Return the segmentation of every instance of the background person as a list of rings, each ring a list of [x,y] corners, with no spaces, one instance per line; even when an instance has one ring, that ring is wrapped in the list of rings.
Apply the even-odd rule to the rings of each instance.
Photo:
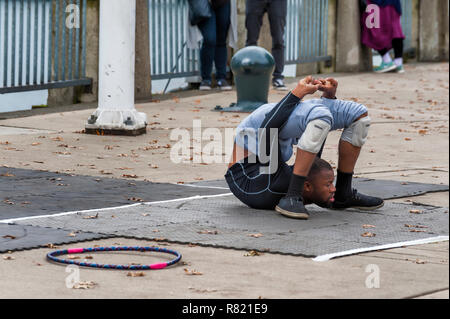
[[[374,69],[375,72],[380,73],[395,71],[399,73],[404,73],[403,60],[403,42],[405,37],[402,30],[401,23],[402,8],[400,0],[365,0],[365,4],[369,5],[373,4],[378,6],[379,10],[379,27],[368,25],[367,21],[368,17],[370,20],[369,14],[378,14],[364,10],[362,17],[362,43],[371,48],[378,51],[382,59],[382,64]],[[392,48],[394,49],[394,54],[395,60],[393,61],[389,53]]]
[[[246,0],[246,23],[247,35],[246,46],[256,46],[258,41],[264,15],[267,11],[270,24],[270,30],[272,38],[272,52],[275,62],[275,70],[274,68],[272,83],[274,88],[280,90],[287,90],[283,80],[284,78],[282,74],[284,69],[285,61],[285,46],[284,35],[286,22],[287,8],[287,0]]]

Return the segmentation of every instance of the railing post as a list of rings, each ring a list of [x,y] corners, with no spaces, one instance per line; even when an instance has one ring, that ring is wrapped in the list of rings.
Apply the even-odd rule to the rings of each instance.
[[[146,132],[147,117],[145,113],[137,112],[134,106],[135,61],[136,0],[100,0],[99,57],[99,88],[98,107],[88,120],[85,127],[88,134],[140,135]]]

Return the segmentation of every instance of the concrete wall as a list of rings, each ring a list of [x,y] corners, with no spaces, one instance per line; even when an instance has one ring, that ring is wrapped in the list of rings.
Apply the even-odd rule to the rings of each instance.
[[[448,0],[420,0],[419,15],[419,61],[436,61],[447,60],[449,59],[448,36],[449,31],[448,28]]]

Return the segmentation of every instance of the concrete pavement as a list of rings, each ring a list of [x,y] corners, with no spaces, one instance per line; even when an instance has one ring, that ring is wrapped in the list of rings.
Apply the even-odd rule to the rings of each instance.
[[[167,244],[171,248],[183,251],[183,265],[157,272],[147,272],[145,277],[127,277],[125,272],[81,269],[81,279],[98,283],[93,289],[79,290],[65,288],[65,279],[68,275],[64,266],[47,263],[44,258],[48,248],[2,254],[0,260],[1,298],[197,298],[448,298],[448,242],[444,242],[361,254],[318,263],[306,258],[266,253],[260,256],[244,256],[246,252],[242,251],[173,244]],[[235,100],[235,92],[216,92],[205,95],[190,91],[170,94],[151,103],[137,104],[136,108],[149,116],[148,134],[136,137],[104,136],[84,135],[82,131],[86,120],[93,111],[85,106],[75,106],[65,112],[56,112],[24,117],[0,114],[0,130],[0,166],[93,176],[157,182],[184,183],[222,178],[226,168],[225,160],[229,149],[225,144],[222,163],[172,163],[170,153],[176,141],[169,138],[174,128],[183,128],[192,133],[192,122],[199,119],[203,128],[217,128],[222,132],[237,125],[247,114],[228,114],[210,111],[217,105],[227,106]],[[356,168],[357,176],[379,179],[440,184],[449,184],[448,165],[449,63],[421,64],[406,64],[406,74],[334,74],[339,81],[338,98],[356,100],[368,106],[373,123],[368,141],[362,152]],[[412,202],[445,207],[449,207],[448,192],[441,192],[394,200],[398,202]],[[340,133],[334,131],[327,140],[323,156],[335,166],[337,161],[337,145]],[[137,240],[116,238],[66,246],[73,247],[120,243],[133,244]],[[379,269],[379,288],[368,288],[367,282],[374,269]],[[270,90],[269,101],[276,102],[286,94]],[[201,272],[200,276],[187,275],[184,268]],[[118,262],[127,256],[101,256]],[[203,141],[200,152],[206,151],[207,141]],[[293,81],[288,84],[291,89],[295,85]]]

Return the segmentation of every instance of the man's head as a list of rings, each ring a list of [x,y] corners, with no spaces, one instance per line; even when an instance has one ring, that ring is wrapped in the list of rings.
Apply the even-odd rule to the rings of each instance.
[[[305,203],[313,203],[321,207],[327,208],[332,206],[331,205],[334,200],[334,194],[336,190],[333,183],[334,181],[334,173],[332,168],[330,164],[324,160],[316,157],[313,163],[304,185],[303,196]]]

